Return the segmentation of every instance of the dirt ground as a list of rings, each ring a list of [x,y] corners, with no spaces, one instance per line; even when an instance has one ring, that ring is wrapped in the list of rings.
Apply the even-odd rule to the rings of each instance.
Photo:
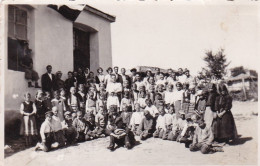
[[[199,152],[191,152],[185,148],[183,144],[151,138],[146,141],[140,141],[138,137],[137,138],[138,143],[131,151],[124,148],[120,148],[112,152],[106,149],[109,143],[109,137],[79,144],[77,145],[53,151],[47,153],[43,152],[35,152],[32,148],[21,151],[11,155],[5,158],[5,166],[13,166],[17,165],[22,166],[29,165],[27,166],[44,165],[48,166],[59,165],[65,166],[82,165],[158,165],[188,165],[192,164],[201,165],[257,165],[258,145],[258,137],[257,133],[258,131],[257,108],[257,102],[234,102],[232,111],[234,115],[237,127],[239,138],[235,145],[227,145],[223,147],[224,152],[216,152],[218,153],[204,155]]]

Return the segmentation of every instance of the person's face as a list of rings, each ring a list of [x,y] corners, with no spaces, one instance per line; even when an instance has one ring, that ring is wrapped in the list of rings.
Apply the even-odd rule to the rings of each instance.
[[[151,71],[147,71],[147,75],[149,78],[152,74],[151,73]]]
[[[160,71],[157,67],[156,72],[157,75]]]
[[[224,91],[221,91],[222,96],[223,95],[226,95],[226,91],[222,90]]]
[[[84,87],[83,86],[79,86],[79,91],[82,92],[84,91]]]
[[[173,86],[172,85],[168,85],[168,89],[171,93],[173,90]]]
[[[68,73],[68,78],[72,78],[72,73]]]
[[[104,98],[101,94],[100,96],[100,100],[104,100]]]
[[[108,74],[111,74],[112,73],[112,69],[109,69],[108,72]]]
[[[45,95],[46,98],[50,98],[50,93],[48,92],[46,92]]]
[[[135,84],[132,85],[132,90],[137,90],[137,85]]]
[[[42,99],[43,98],[43,94],[41,93],[39,93],[37,97],[38,99]]]
[[[67,115],[65,115],[65,119],[67,120],[71,118],[70,117],[67,113]]]
[[[89,75],[90,78],[93,78],[94,77],[94,73],[92,72],[90,72]]]
[[[47,121],[51,122],[52,118],[53,117],[49,115],[46,117]]]
[[[140,75],[138,73],[136,76],[136,80],[139,81],[140,81]]]
[[[115,93],[113,92],[111,92],[111,96],[115,96]]]
[[[118,68],[114,68],[114,71],[117,75],[118,71]]]
[[[78,73],[82,73],[82,69],[80,68],[78,68]]]
[[[92,92],[89,97],[92,99],[93,99],[94,95]]]
[[[81,120],[82,118],[82,114],[77,114],[77,118]]]
[[[155,82],[154,78],[150,78],[149,81],[150,84],[154,84]]]
[[[176,87],[179,92],[181,90],[181,86],[179,85],[176,86]]]
[[[147,106],[150,107],[151,107],[152,103],[149,99],[146,103]]]
[[[162,96],[158,95],[157,98],[158,100],[162,100]]]
[[[163,107],[159,107],[159,112],[161,116],[162,114],[162,117],[165,113],[164,108]]]
[[[58,110],[57,109],[53,109],[53,111],[52,111],[55,116],[57,116],[58,112]]]
[[[74,77],[78,76],[77,75],[77,72],[73,72]]]
[[[59,74],[57,76],[60,80],[62,76],[62,74]]]
[[[172,72],[170,76],[173,78],[176,76],[175,72]]]
[[[136,104],[135,107],[136,112],[139,112],[140,110],[140,105],[138,104]]]
[[[145,98],[145,93],[143,92],[141,92],[140,96],[143,98]]]
[[[172,76],[172,70],[168,70],[169,77],[171,74]]]
[[[100,87],[100,89],[104,90],[105,89],[105,85],[103,84],[101,84]]]
[[[149,119],[150,118],[149,114],[146,114],[144,115],[146,119]]]
[[[76,93],[76,89],[74,88],[73,89],[72,87],[71,92],[73,95]]]
[[[161,74],[159,75],[161,80],[165,79],[164,78],[163,74]]]
[[[174,113],[174,108],[175,107],[171,106],[169,108],[169,113],[172,114]]]
[[[124,94],[124,98],[128,99],[129,98],[129,94],[125,93],[127,94]]]
[[[126,71],[125,68],[122,68],[121,71],[122,74],[124,75]]]
[[[161,84],[159,87],[158,85],[158,89],[161,93],[163,90],[163,86]]]
[[[206,125],[203,121],[203,123],[199,123],[199,127],[203,129],[207,126]]]
[[[187,76],[189,76],[190,75],[188,71],[186,71],[185,74]]]
[[[128,87],[129,86],[129,82],[128,81],[124,81],[123,83],[123,87]]]
[[[131,72],[134,77],[136,75],[136,71],[133,71]]]
[[[192,88],[191,90],[191,94],[195,94],[195,88]]]
[[[100,69],[98,69],[98,73],[101,74],[103,71]]]
[[[178,73],[181,74],[183,74],[183,70],[182,69],[178,69]]]
[[[50,66],[48,67],[47,68],[47,72],[50,73],[52,72],[52,67]]]
[[[123,112],[127,112],[127,107],[125,105],[122,109]]]
[[[57,99],[59,99],[59,94],[58,93],[54,93],[54,97]]]
[[[25,97],[25,99],[28,103],[31,99],[31,95],[27,94]]]
[[[117,82],[116,81],[116,77],[114,76],[111,77],[113,83]]]
[[[182,121],[183,120],[185,120],[185,115],[183,113],[181,116]]]

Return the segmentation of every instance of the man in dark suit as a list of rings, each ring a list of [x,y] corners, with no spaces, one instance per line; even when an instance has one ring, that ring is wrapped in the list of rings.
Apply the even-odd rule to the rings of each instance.
[[[43,74],[41,78],[42,89],[45,93],[47,91],[51,93],[53,90],[53,88],[55,80],[55,75],[51,73],[52,71],[52,67],[53,66],[49,65],[46,67],[47,71],[45,74]]]
[[[130,87],[131,87],[131,79],[128,75],[124,74],[126,73],[126,69],[124,68],[122,68],[121,71],[121,75],[118,76],[119,81],[123,86],[123,83],[126,79],[129,83]]]

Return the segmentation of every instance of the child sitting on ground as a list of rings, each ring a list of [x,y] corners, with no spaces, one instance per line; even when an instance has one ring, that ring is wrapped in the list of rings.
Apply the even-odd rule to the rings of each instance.
[[[164,107],[162,106],[160,107],[159,108],[159,114],[160,114],[157,119],[156,124],[156,129],[154,133],[153,132],[153,137],[155,138],[159,138],[166,139],[166,133],[165,135],[166,130],[166,126],[165,115]]]
[[[54,132],[54,138],[57,143],[58,141],[59,147],[65,146],[66,139],[65,138],[62,128],[62,124],[60,119],[58,115],[58,109],[55,105],[52,109],[53,114],[52,118],[52,122],[53,128],[52,128]]]
[[[65,121],[64,126],[65,126],[63,130],[64,130],[65,134],[65,137],[67,141],[65,142],[69,145],[74,144],[76,140],[77,133],[76,128],[72,125],[73,121],[71,116],[71,112],[67,111],[64,115],[65,115]]]
[[[105,136],[105,132],[107,121],[107,117],[106,112],[103,106],[101,106],[100,105],[99,110],[96,116],[95,115],[95,119],[96,129],[95,127],[97,137],[103,137]]]
[[[85,128],[85,124],[83,120],[82,113],[83,112],[79,111],[77,113],[77,117],[75,118],[73,122],[73,126],[76,128],[77,132],[76,140],[79,142],[84,142],[85,140],[85,133],[84,135]]]
[[[107,108],[109,108],[113,105],[115,105],[118,111],[120,108],[119,100],[117,96],[114,92],[111,92],[111,93],[107,100]]]
[[[130,121],[130,125],[131,129],[134,133],[135,135],[136,133],[138,128],[141,122],[144,117],[143,112],[140,111],[140,106],[137,102],[135,105],[134,113],[133,111],[132,116]]]
[[[85,140],[88,141],[96,138],[95,125],[95,118],[93,114],[87,113],[86,115],[85,113],[84,119],[86,128],[85,126],[85,130],[84,133],[85,135]]]

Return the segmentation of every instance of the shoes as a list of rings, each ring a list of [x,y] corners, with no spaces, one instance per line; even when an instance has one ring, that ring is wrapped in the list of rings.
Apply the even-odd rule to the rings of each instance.
[[[112,146],[108,146],[107,149],[110,149],[108,150],[113,151],[114,149],[114,147]]]
[[[131,144],[130,143],[126,143],[125,146],[127,149],[131,149]]]

